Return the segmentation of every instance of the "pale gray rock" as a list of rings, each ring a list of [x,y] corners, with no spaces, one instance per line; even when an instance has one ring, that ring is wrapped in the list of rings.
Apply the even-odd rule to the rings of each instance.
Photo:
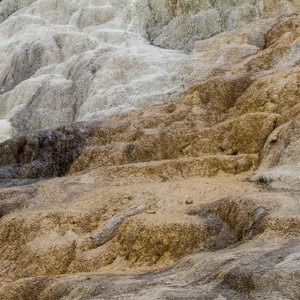
[[[31,4],[37,0],[3,0],[1,1],[0,2],[0,22],[2,22],[6,20],[12,14],[20,9],[30,5]]]
[[[264,46],[264,35],[272,18],[300,10],[297,1],[281,1],[273,5],[263,0],[258,1],[182,0],[175,1],[163,0],[112,0],[77,1],[31,0],[5,0],[0,2],[0,114],[2,119],[12,122],[16,133],[34,132],[38,130],[60,126],[74,121],[91,120],[99,120],[104,116],[173,101],[192,84],[206,79],[214,68],[234,63],[240,59],[251,55]],[[207,40],[220,33],[247,25],[254,21],[261,21],[260,31],[247,33],[248,39],[230,43],[226,47],[214,45],[207,51],[192,51],[196,42]],[[298,55],[296,44],[290,55],[296,62]],[[225,55],[233,50],[236,55]],[[37,85],[39,90],[36,97]]]

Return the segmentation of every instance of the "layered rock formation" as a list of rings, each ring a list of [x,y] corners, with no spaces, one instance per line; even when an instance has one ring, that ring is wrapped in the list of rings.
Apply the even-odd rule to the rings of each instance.
[[[0,299],[299,299],[299,254],[300,122],[300,82],[299,78],[300,4],[296,1],[91,1],[19,1],[5,0],[0,3],[0,31],[1,35],[0,108],[4,140],[11,136],[15,137],[0,144]]]
[[[235,63],[241,59],[255,53],[264,46],[263,35],[278,18],[285,14],[290,14],[300,8],[297,1],[274,1],[272,6],[269,1],[151,1],[145,0],[107,1],[103,0],[89,2],[77,1],[21,1],[5,0],[0,3],[1,24],[0,29],[1,48],[0,65],[0,104],[1,118],[10,121],[17,133],[26,133],[51,128],[75,121],[94,120],[110,114],[149,106],[174,100],[191,84],[207,78],[215,67]],[[254,21],[259,21],[254,28],[248,28],[243,38],[231,40],[228,45],[216,41],[213,47],[200,45],[194,46],[195,41],[202,40],[227,30],[231,30]],[[190,51],[196,49],[189,54],[181,50]]]

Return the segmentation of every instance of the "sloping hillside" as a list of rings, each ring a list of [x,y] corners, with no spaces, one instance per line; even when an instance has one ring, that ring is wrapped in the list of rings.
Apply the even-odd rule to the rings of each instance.
[[[0,3],[0,90],[1,138],[4,142],[0,144],[0,299],[291,299],[300,299],[300,50],[300,4],[296,1],[154,1],[26,1],[4,0]]]

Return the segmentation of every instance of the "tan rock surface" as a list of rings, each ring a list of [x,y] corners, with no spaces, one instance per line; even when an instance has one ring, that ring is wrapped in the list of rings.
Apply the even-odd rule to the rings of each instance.
[[[196,44],[193,51],[209,51],[212,42],[220,52],[223,46],[232,63],[216,64],[209,78],[192,86],[175,102],[103,118],[100,122],[76,124],[30,136],[18,137],[0,145],[0,173],[3,187],[0,191],[0,299],[284,299],[299,299],[300,216],[299,169],[299,112],[300,99],[299,88],[299,14],[270,20],[266,24],[258,21],[236,30],[220,34]],[[278,15],[278,10],[298,7],[297,1],[258,1],[268,8],[266,14]],[[175,9],[182,10],[180,1],[171,1],[169,7],[174,15]],[[241,12],[250,12],[244,2],[244,8],[231,16],[235,20]],[[248,41],[257,47],[249,52]],[[212,1],[199,1],[199,5],[209,5]],[[195,10],[192,0],[188,10]],[[63,176],[49,179],[39,177]],[[28,179],[37,181],[28,185]]]

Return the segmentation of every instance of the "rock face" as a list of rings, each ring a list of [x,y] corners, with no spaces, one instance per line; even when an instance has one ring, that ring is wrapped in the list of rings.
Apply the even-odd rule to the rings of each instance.
[[[299,299],[300,207],[300,155],[300,6],[299,1],[197,1],[193,0],[107,1],[25,1],[3,0],[0,4],[0,141],[14,137],[0,144],[0,299],[269,299]]]
[[[41,177],[64,176],[68,171],[70,166],[73,162],[80,154],[85,147],[89,139],[93,134],[96,127],[93,123],[87,124],[76,123],[76,124],[67,126],[51,131],[43,131],[36,135],[26,136],[11,139],[1,144],[0,157],[1,173],[0,178],[4,180],[7,179],[32,179]]]
[[[300,8],[298,1],[274,1],[273,6],[267,1],[201,1],[141,0],[95,1],[86,3],[82,1],[60,1],[48,0],[28,1],[2,0],[0,6],[0,118],[10,121],[17,133],[25,134],[55,127],[75,121],[94,120],[116,113],[149,106],[174,100],[192,84],[208,77],[214,69],[225,64],[230,64],[255,53],[264,46],[264,35],[279,16],[296,12]],[[194,46],[196,41],[203,40],[225,31],[234,29],[254,21],[258,22],[254,30],[248,29],[243,41],[232,41],[224,47],[224,43],[217,42],[206,50]],[[188,53],[181,50],[192,51]]]

